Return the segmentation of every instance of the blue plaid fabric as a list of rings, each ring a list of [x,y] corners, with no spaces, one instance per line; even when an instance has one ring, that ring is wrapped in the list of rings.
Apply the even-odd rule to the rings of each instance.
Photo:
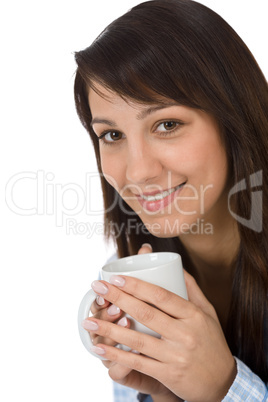
[[[268,402],[268,389],[266,385],[262,382],[260,378],[256,375],[242,362],[236,358],[238,372],[235,380],[226,396],[223,400],[223,402],[243,402],[247,401],[254,402]]]
[[[137,396],[138,392],[132,389],[118,384],[114,382],[114,402],[138,402]]]
[[[222,402],[268,402],[268,387],[262,382],[260,378],[256,375],[242,362],[236,358],[237,368],[237,376],[228,393]],[[129,388],[121,386],[115,383],[114,384],[114,402],[137,402],[137,392]],[[143,402],[151,402],[152,400],[149,395]]]

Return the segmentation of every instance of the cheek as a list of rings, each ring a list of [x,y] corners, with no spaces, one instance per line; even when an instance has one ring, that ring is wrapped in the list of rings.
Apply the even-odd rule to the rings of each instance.
[[[122,188],[124,180],[124,174],[125,170],[119,157],[114,157],[101,154],[101,166],[103,174],[108,183],[117,190],[121,188]]]
[[[223,171],[225,171],[227,164],[227,160],[226,153],[222,145],[217,137],[214,132],[209,135],[209,132],[201,138],[199,142],[196,141],[191,145],[184,148],[181,155],[181,160],[183,165],[188,167],[191,172],[191,167],[195,172],[198,176],[198,172],[205,179],[211,178],[211,180],[216,180],[217,175],[221,175]]]

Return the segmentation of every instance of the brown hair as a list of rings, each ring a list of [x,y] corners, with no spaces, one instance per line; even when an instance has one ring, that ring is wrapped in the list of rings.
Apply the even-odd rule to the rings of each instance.
[[[238,35],[221,17],[203,5],[190,0],[155,0],[140,4],[110,24],[88,48],[75,54],[78,67],[75,80],[75,98],[77,111],[82,123],[90,134],[95,150],[98,166],[101,174],[99,145],[91,126],[91,114],[88,102],[88,89],[98,83],[122,96],[145,104],[159,102],[164,97],[193,108],[201,109],[215,117],[222,130],[232,180],[231,187],[245,178],[246,188],[232,197],[232,209],[238,216],[250,218],[252,198],[250,187],[251,174],[261,171],[263,180],[262,195],[263,204],[262,215],[256,219],[262,219],[262,231],[255,231],[238,222],[241,242],[239,252],[236,258],[228,330],[226,335],[229,346],[233,354],[242,360],[266,382],[268,378],[268,369],[265,354],[264,325],[268,291],[268,245],[267,224],[268,204],[267,189],[268,167],[268,100],[267,83],[253,56]],[[178,238],[160,239],[147,232],[139,218],[118,195],[114,189],[101,175],[105,209],[106,236],[115,238],[120,256],[136,253],[143,242],[150,242],[154,251],[170,250],[180,252],[187,269],[188,256]],[[117,226],[126,229],[118,236],[114,230]],[[118,203],[110,209],[115,199]]]

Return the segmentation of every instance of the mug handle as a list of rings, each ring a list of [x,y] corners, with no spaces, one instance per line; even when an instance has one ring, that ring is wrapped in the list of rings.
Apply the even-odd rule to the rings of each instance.
[[[82,342],[85,347],[90,353],[96,357],[100,358],[102,360],[107,360],[107,359],[99,355],[94,353],[91,349],[93,345],[89,332],[82,327],[82,321],[89,317],[90,315],[90,308],[96,297],[96,293],[91,289],[86,293],[81,302],[79,307],[78,314],[78,324],[79,334]]]

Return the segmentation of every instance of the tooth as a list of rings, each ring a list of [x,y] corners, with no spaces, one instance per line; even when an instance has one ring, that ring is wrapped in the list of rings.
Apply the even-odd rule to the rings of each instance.
[[[166,197],[178,189],[183,186],[184,183],[183,183],[180,185],[176,186],[176,187],[165,191],[161,193],[159,193],[154,196],[148,196],[142,195],[142,198],[147,201],[151,202],[153,201],[160,200]]]

